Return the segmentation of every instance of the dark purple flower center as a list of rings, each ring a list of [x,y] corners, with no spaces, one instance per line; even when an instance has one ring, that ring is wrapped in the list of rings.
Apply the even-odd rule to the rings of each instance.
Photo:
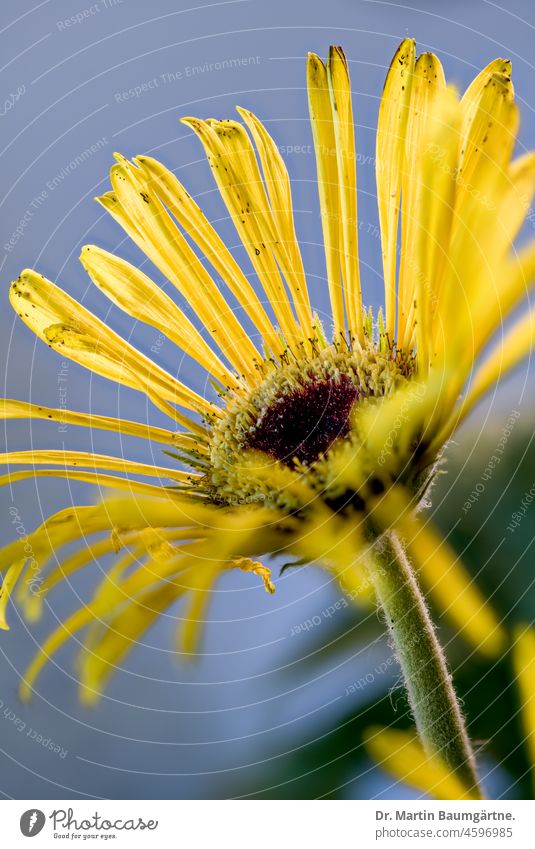
[[[340,375],[337,379],[331,378],[313,379],[298,389],[282,397],[265,412],[247,442],[249,447],[265,452],[288,466],[292,466],[293,457],[306,464],[310,464],[326,451],[337,438],[347,435],[351,410],[360,393],[358,387],[345,375]]]

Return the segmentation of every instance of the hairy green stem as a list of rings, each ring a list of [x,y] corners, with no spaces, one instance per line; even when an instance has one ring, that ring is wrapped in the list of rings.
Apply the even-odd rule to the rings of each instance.
[[[481,797],[474,756],[443,652],[439,643],[422,594],[401,542],[394,533],[389,533],[380,538],[375,547],[376,555],[372,578],[402,670],[418,733],[426,751],[439,755],[452,771],[456,773],[466,786]]]

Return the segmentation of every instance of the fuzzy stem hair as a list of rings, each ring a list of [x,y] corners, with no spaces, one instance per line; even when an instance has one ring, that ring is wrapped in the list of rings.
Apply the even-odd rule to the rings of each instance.
[[[382,536],[376,543],[372,579],[402,671],[418,734],[427,753],[437,755],[462,780],[466,787],[482,797],[477,775],[475,759],[446,660],[414,573],[400,540],[393,532]]]

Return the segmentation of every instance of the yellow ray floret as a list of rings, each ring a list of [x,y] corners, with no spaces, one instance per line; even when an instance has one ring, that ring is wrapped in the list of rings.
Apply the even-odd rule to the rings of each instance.
[[[104,522],[121,529],[122,534],[135,529],[151,531],[148,536],[137,535],[131,538],[132,547],[105,576],[90,603],[72,614],[46,641],[28,669],[21,687],[22,699],[30,696],[36,677],[50,658],[73,635],[88,625],[92,625],[82,658],[82,684],[86,701],[96,696],[111,669],[110,663],[124,656],[133,643],[161,611],[182,595],[204,593],[223,570],[234,567],[260,575],[268,592],[273,591],[268,569],[241,555],[236,561],[234,552],[263,549],[262,534],[259,530],[259,518],[266,515],[263,510],[256,510],[230,521],[222,519],[222,525],[227,525],[227,532],[221,536],[221,529],[205,526],[204,539],[194,540],[197,533],[196,520],[213,519],[214,513],[209,509],[199,510],[185,502],[178,502],[171,508],[172,524],[182,523],[189,526],[181,536],[194,539],[176,546],[167,541],[163,529],[170,516],[162,500],[138,499],[105,501],[106,517],[101,509],[95,508],[82,519],[82,533],[93,533]],[[71,558],[68,573],[88,560],[86,553],[82,557]],[[186,650],[193,648],[192,620],[187,627]],[[155,509],[158,514],[162,530],[148,522]],[[126,569],[135,563],[134,571]],[[10,578],[11,587],[17,575]]]
[[[184,472],[176,469],[157,466],[128,460],[124,458],[104,455],[88,452],[56,449],[54,450],[38,450],[16,451],[0,454],[0,465],[20,465],[24,464],[41,465],[49,464],[54,465],[101,469],[124,472],[154,477],[172,479],[179,481],[186,481],[191,476],[191,472]]]
[[[325,65],[316,54],[311,53],[308,57],[307,72],[307,82],[310,116],[316,159],[319,198],[327,271],[327,276],[335,339],[339,341],[345,337],[344,292],[341,264],[343,260],[343,249],[340,241],[341,225],[340,187],[339,183],[332,107]]]
[[[407,546],[408,551],[413,560],[416,572],[438,608],[454,625],[456,629],[483,654],[493,658],[499,657],[505,649],[506,637],[503,627],[491,604],[486,598],[446,541],[428,524],[419,523],[407,513],[399,518],[397,525],[401,536]]]
[[[494,291],[490,290],[486,292],[482,289],[474,306],[478,313],[478,322],[475,328],[474,341],[476,352],[480,352],[485,344],[501,326],[507,316],[520,301],[528,295],[535,282],[535,243],[531,242],[499,267],[499,284]]]
[[[193,240],[215,269],[251,320],[260,334],[266,345],[276,357],[280,354],[280,339],[253,287],[223,241],[202,211],[174,174],[153,158],[146,156],[137,156],[134,160],[143,172],[156,193],[175,217],[188,236]]]
[[[351,337],[355,337],[358,342],[363,342],[362,294],[361,289],[358,250],[358,225],[356,171],[356,157],[350,82],[347,62],[341,47],[330,47],[327,68],[327,83],[331,102],[334,138],[338,171],[337,176],[340,211],[339,231],[340,235],[341,262],[343,273],[347,318]]]
[[[276,244],[284,251],[285,258],[282,266],[287,277],[299,322],[304,334],[309,338],[314,336],[313,318],[303,263],[299,246],[296,236],[293,215],[293,206],[290,182],[286,166],[275,142],[261,122],[252,112],[238,107],[237,111],[245,122],[255,142],[263,172],[271,216],[276,234]]]
[[[141,169],[137,168],[122,157],[118,157],[120,162],[111,168],[110,175],[113,192],[99,199],[131,237],[177,289],[192,307],[209,331],[212,338],[239,374],[254,374],[254,363],[260,361],[260,355],[238,321],[211,277],[170,216]]]
[[[189,435],[142,423],[90,413],[76,412],[61,408],[52,408],[11,399],[0,399],[0,419],[43,419],[57,422],[63,425],[71,425],[112,431],[127,435],[176,446],[185,451],[203,452],[203,442]]]
[[[504,335],[495,349],[477,370],[470,385],[463,411],[463,417],[471,409],[478,400],[506,374],[523,360],[532,350],[535,339],[535,311],[530,310],[527,314],[517,321]]]
[[[431,53],[424,53],[418,57],[415,64],[409,104],[402,174],[402,246],[400,260],[398,296],[399,301],[398,312],[400,324],[398,338],[403,338],[402,330],[410,302],[411,282],[414,272],[408,261],[415,251],[416,222],[422,226],[419,206],[422,188],[422,181],[419,167],[421,158],[429,141],[429,124],[435,111],[438,99],[444,96],[445,82],[444,72],[439,59]]]
[[[397,240],[399,218],[401,183],[405,150],[405,139],[409,115],[409,108],[415,60],[415,42],[411,39],[404,39],[393,57],[385,83],[380,105],[377,131],[376,150],[376,167],[378,206],[382,248],[385,294],[386,322],[386,330],[391,343],[394,341],[396,329],[396,286]]]
[[[481,797],[465,787],[461,781],[437,755],[426,754],[419,740],[410,732],[377,727],[372,727],[367,730],[365,737],[365,746],[368,752],[381,767],[389,772],[396,780],[405,782],[438,800],[457,800],[477,799]]]
[[[533,782],[535,787],[535,629],[527,625],[516,627],[514,634],[513,652],[512,656],[521,705],[521,717],[525,735],[525,740],[531,763]]]
[[[171,299],[144,274],[129,263],[98,247],[87,245],[82,250],[80,260],[94,283],[110,300],[131,316],[152,325],[178,346],[183,351],[195,359],[224,386],[235,391],[242,385],[231,370],[223,364],[190,321]]]
[[[464,141],[466,137],[479,105],[484,90],[490,78],[497,74],[502,76],[506,79],[511,80],[512,64],[509,59],[498,58],[493,60],[483,69],[476,76],[466,90],[461,100],[463,111],[463,119],[461,137]],[[465,147],[462,143],[461,150]]]
[[[151,496],[156,496],[162,494],[162,484],[149,484],[129,478],[123,478],[99,472],[76,471],[72,469],[60,469],[56,468],[46,469],[31,468],[23,471],[10,472],[4,475],[0,475],[0,486],[11,484],[24,480],[50,477],[66,479],[70,481],[78,481],[92,484],[100,488],[112,490],[125,490],[129,492]],[[183,480],[189,484],[193,482],[197,476],[188,473]]]
[[[15,310],[31,330],[51,347],[83,366],[107,378],[143,392],[153,399],[155,403],[194,432],[202,434],[206,431],[172,408],[168,402],[186,406],[190,410],[219,415],[219,409],[182,384],[135,349],[111,330],[105,324],[44,277],[26,269],[12,285],[10,291],[10,300]]]
[[[302,338],[277,262],[280,261],[283,272],[288,270],[286,257],[277,242],[277,235],[252,145],[243,126],[234,121],[204,121],[194,118],[183,118],[182,122],[191,127],[202,142],[220,192],[251,261],[263,286],[288,345],[298,352]]]

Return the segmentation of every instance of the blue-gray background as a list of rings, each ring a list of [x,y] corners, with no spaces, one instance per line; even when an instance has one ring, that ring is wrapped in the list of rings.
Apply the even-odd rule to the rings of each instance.
[[[479,68],[498,55],[511,56],[522,115],[519,150],[535,142],[533,49],[535,13],[531,0],[512,0],[505,9],[485,0],[413,0],[407,5],[379,0],[231,0],[224,2],[146,0],[48,0],[38,3],[24,1],[2,4],[0,128],[2,201],[0,346],[5,363],[5,395],[57,407],[64,399],[70,408],[161,422],[142,397],[66,363],[38,342],[12,315],[7,298],[8,283],[25,266],[36,267],[110,322],[168,369],[202,389],[202,375],[168,343],[160,344],[157,333],[119,313],[91,288],[77,259],[82,244],[94,242],[141,264],[141,256],[91,197],[108,189],[107,173],[114,152],[153,154],[174,169],[242,259],[242,254],[195,137],[178,122],[179,116],[231,117],[236,103],[250,108],[262,117],[284,151],[293,182],[296,219],[315,305],[322,312],[327,306],[305,87],[305,56],[309,49],[324,55],[330,43],[342,43],[350,61],[359,157],[361,244],[367,302],[377,305],[381,299],[373,159],[377,107],[386,68],[397,44],[407,33],[417,38],[419,49],[439,52],[449,78],[463,89]],[[286,666],[297,650],[305,655],[307,635],[291,636],[293,626],[321,613],[340,596],[319,570],[287,572],[270,598],[249,575],[227,575],[215,597],[199,663],[186,664],[173,652],[177,610],[162,618],[117,674],[98,709],[83,709],[77,702],[73,643],[43,672],[32,704],[23,706],[17,698],[17,682],[43,633],[90,591],[99,572],[96,568],[53,593],[43,622],[29,628],[12,608],[10,629],[0,640],[0,793],[15,798],[93,797],[204,797],[229,795],[233,786],[268,786],[274,759],[348,708],[344,689],[390,653],[380,641],[355,658],[348,655],[324,666]],[[87,503],[96,496],[84,486],[49,480],[3,489],[0,519],[3,542],[13,537],[12,506],[28,532],[49,513],[73,502]],[[29,446],[87,448],[160,462],[159,448],[71,428],[62,434],[55,425],[13,423],[6,430],[9,450]],[[509,381],[492,401],[491,427],[498,431],[508,410],[524,405],[525,369]],[[348,776],[347,796],[394,795],[405,792],[371,765],[364,777]],[[460,439],[461,451],[471,451],[487,411],[476,414]],[[49,751],[28,729],[62,747],[62,755]],[[7,244],[18,227],[22,233],[14,245]],[[86,150],[82,165],[69,165]]]

